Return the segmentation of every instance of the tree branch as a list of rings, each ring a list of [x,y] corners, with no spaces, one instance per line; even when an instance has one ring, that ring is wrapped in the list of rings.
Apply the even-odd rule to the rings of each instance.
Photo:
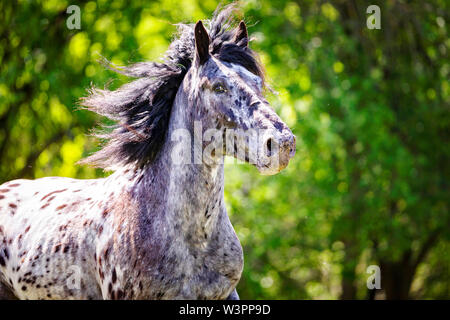
[[[414,270],[416,269],[419,264],[423,261],[429,251],[434,245],[438,239],[439,236],[442,230],[442,228],[438,228],[432,232],[424,243],[417,256],[414,262],[413,261],[413,266]]]

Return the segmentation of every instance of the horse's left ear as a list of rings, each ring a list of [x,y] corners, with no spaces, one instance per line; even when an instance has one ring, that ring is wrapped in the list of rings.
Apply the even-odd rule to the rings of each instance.
[[[248,34],[246,25],[244,21],[242,20],[237,28],[233,41],[234,43],[238,44],[243,47],[247,47],[248,45]]]
[[[196,61],[201,65],[205,63],[208,59],[210,55],[209,53],[209,49],[210,39],[208,33],[202,23],[200,19],[196,24],[194,30],[195,34],[196,54]]]

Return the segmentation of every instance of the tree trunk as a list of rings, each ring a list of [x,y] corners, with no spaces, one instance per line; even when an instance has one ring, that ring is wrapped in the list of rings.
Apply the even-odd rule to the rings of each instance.
[[[439,228],[430,233],[430,234],[414,258],[413,252],[409,250],[404,253],[401,260],[394,262],[381,259],[380,261],[381,277],[381,286],[385,293],[388,300],[408,299],[410,298],[409,294],[416,270],[418,266],[425,258],[431,249],[436,243],[443,229]]]
[[[415,268],[413,264],[412,264],[410,252],[406,252],[400,261],[394,262],[383,260],[380,261],[381,277],[381,286],[385,293],[387,300],[404,300],[409,299],[409,293],[415,272]]]
[[[345,243],[345,255],[343,263],[342,278],[341,287],[342,289],[340,299],[343,300],[356,300],[357,290],[355,282],[356,276],[356,269],[355,271],[358,255],[353,246],[349,243]]]

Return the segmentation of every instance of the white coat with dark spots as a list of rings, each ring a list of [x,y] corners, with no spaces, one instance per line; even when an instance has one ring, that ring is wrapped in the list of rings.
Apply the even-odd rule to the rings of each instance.
[[[228,217],[224,201],[224,182],[223,157],[230,154],[248,162],[250,157],[255,159],[253,163],[263,174],[274,174],[284,169],[295,152],[295,139],[290,130],[269,106],[262,93],[264,84],[263,73],[254,52],[249,49],[247,31],[243,22],[234,30],[229,29],[231,6],[216,13],[207,30],[200,21],[195,25],[180,25],[179,35],[169,47],[164,64],[142,63],[118,71],[139,78],[115,91],[94,89],[82,102],[87,108],[117,121],[117,126],[103,136],[109,141],[103,148],[84,161],[116,172],[105,179],[84,180],[56,177],[6,182],[0,186],[0,299],[238,299],[235,288],[241,276],[243,265],[242,248]],[[258,142],[242,139],[212,154],[207,163],[176,163],[172,153],[179,145],[173,134],[181,128],[194,136],[204,134],[208,128],[219,129],[224,135],[227,130],[265,129],[271,132],[266,141]],[[260,150],[270,151],[276,144],[279,161],[267,164],[260,159]],[[202,132],[195,132],[194,124],[197,120],[202,123]],[[241,147],[248,152],[240,158],[234,151]],[[188,154],[195,154],[194,146],[188,144]]]

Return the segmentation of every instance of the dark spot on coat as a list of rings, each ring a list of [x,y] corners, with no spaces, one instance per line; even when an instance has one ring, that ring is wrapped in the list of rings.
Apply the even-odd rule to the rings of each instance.
[[[123,291],[119,289],[119,290],[116,291],[116,298],[115,296],[116,300],[118,300],[123,299],[124,295],[124,292]]]
[[[5,196],[4,195],[0,195],[0,200],[5,198]]]
[[[104,274],[102,270],[100,268],[98,272],[99,273],[100,279],[103,280],[104,278]]]
[[[11,191],[8,189],[0,189],[0,193],[5,193]]]
[[[282,132],[284,127],[283,123],[279,121],[274,121],[273,124],[276,129],[280,132]]]
[[[79,201],[76,201],[72,203],[71,206],[73,208],[75,208],[79,203]]]
[[[57,210],[60,210],[66,207],[67,205],[68,204],[64,204],[59,206],[55,209]]]
[[[248,113],[250,117],[253,116],[253,112],[257,109],[258,104],[252,104],[248,109]]]
[[[14,184],[9,184],[8,187],[17,187],[21,185],[17,183],[16,183]]]
[[[112,283],[116,283],[117,279],[116,269],[114,267],[112,273],[112,279],[111,277]]]
[[[68,189],[64,189],[60,190],[54,191],[44,196],[41,200],[41,201],[52,195],[56,193],[60,193],[65,191]]]
[[[3,251],[3,253],[6,259],[9,259],[9,252],[7,248],[4,248]]]
[[[56,253],[60,250],[61,246],[60,244],[59,244],[55,246],[55,248],[54,252]]]
[[[17,205],[13,203],[11,203],[10,202],[9,207],[14,209],[17,208]]]
[[[108,249],[105,249],[104,254],[105,255],[103,255],[105,260],[107,260],[107,259],[109,255],[110,248],[106,248]]]
[[[0,266],[1,266],[5,267],[6,265],[6,263],[3,257],[1,255],[0,257]]]

